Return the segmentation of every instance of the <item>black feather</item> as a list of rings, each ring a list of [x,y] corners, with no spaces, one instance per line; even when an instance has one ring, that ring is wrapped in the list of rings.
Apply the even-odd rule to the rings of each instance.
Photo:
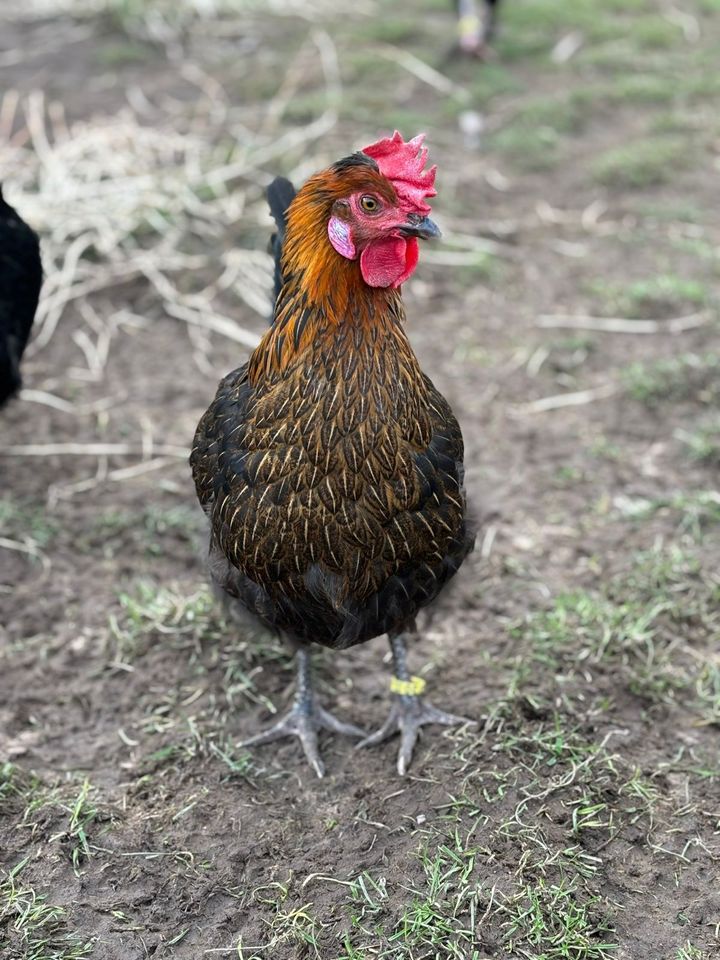
[[[38,237],[3,198],[0,187],[0,406],[17,392],[21,386],[20,361],[29,337],[38,301],[42,279],[42,270]]]
[[[337,161],[333,164],[331,169],[336,173],[341,174],[349,169],[356,167],[368,167],[376,172],[379,172],[379,167],[377,163],[373,158],[361,151],[356,152]]]
[[[296,190],[290,181],[283,177],[276,177],[269,186],[266,194],[271,214],[277,226],[277,232],[271,236],[269,244],[269,251],[274,257],[274,301],[276,301],[284,282],[281,265],[282,250],[287,224],[286,214],[289,207],[296,195]]]

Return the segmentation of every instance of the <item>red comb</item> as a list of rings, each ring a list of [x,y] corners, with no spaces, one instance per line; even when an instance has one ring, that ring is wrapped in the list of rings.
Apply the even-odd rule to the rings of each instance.
[[[424,171],[428,150],[422,145],[426,134],[420,134],[406,143],[399,132],[395,131],[391,138],[385,138],[364,148],[362,152],[373,158],[377,163],[381,173],[392,182],[399,196],[419,212],[426,214],[430,212],[430,207],[425,200],[436,195],[434,184],[437,166]]]

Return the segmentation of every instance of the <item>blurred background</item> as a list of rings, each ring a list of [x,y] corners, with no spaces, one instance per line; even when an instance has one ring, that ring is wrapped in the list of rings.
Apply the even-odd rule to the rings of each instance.
[[[720,1],[707,0],[502,0],[493,37],[481,50],[461,51],[458,12],[451,0],[4,0],[0,6],[0,177],[6,197],[41,235],[45,280],[32,341],[23,359],[24,391],[0,415],[0,931],[11,957],[332,957],[710,960],[718,951],[718,835],[720,350],[717,339],[720,262]],[[433,207],[444,241],[422,247],[420,267],[405,291],[409,335],[426,371],[451,402],[466,437],[467,487],[482,524],[477,551],[438,610],[426,618],[413,661],[445,704],[451,690],[480,731],[428,734],[408,783],[391,778],[393,745],[358,757],[328,744],[329,781],[311,783],[294,743],[251,755],[234,744],[286,701],[293,671],[277,641],[225,624],[209,598],[201,556],[203,532],[186,461],[194,430],[221,377],[244,361],[268,323],[272,277],[264,188],[279,173],[296,182],[397,127],[406,138],[423,131],[438,173]],[[377,641],[333,660],[320,656],[322,682],[353,720],[372,728],[385,709],[384,645]]]

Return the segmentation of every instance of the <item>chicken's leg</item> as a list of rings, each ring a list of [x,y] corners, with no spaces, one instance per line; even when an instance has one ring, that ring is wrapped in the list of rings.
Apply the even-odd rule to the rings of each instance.
[[[248,739],[241,743],[242,747],[265,744],[287,736],[297,736],[300,740],[308,760],[319,777],[324,777],[324,765],[319,755],[317,732],[321,728],[349,736],[364,737],[366,732],[352,724],[343,722],[339,720],[317,703],[311,680],[310,655],[306,649],[299,649],[296,654],[297,674],[297,687],[293,707],[287,715],[267,730]]]
[[[495,25],[497,0],[484,0],[482,15],[478,11],[478,0],[457,0],[458,22],[458,38],[460,47],[463,52],[482,59],[487,51],[487,45],[494,33]]]
[[[400,688],[403,692],[393,693],[393,701],[389,717],[383,726],[375,733],[363,740],[357,747],[372,746],[381,743],[396,732],[401,733],[401,743],[398,757],[397,768],[400,775],[404,775],[410,763],[420,727],[427,724],[457,725],[470,722],[467,718],[447,713],[435,707],[419,695],[425,683],[415,678],[411,678],[406,662],[406,646],[404,634],[396,634],[389,637],[393,658],[394,680],[393,686]],[[413,690],[414,686],[418,692],[404,692]]]

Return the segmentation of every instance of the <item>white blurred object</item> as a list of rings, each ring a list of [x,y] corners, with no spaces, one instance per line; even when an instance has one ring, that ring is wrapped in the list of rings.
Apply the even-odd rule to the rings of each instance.
[[[551,53],[550,57],[553,62],[557,64],[562,64],[568,62],[580,49],[584,43],[584,37],[582,33],[577,30],[566,35],[556,44]]]
[[[485,127],[485,120],[482,114],[476,111],[471,110],[467,110],[460,113],[458,120],[459,127],[463,135],[464,144],[467,149],[474,150],[480,149],[482,137]]]

